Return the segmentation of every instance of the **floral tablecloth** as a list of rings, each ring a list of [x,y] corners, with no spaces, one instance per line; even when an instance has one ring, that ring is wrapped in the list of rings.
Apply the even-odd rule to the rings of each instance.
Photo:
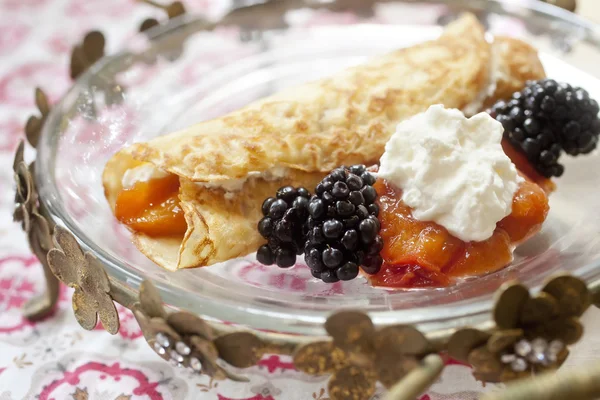
[[[58,99],[70,85],[68,69],[71,46],[87,31],[94,28],[101,28],[107,36],[108,52],[117,49],[122,42],[134,34],[140,21],[148,17],[161,15],[160,11],[132,0],[0,0],[0,164],[0,326],[0,400],[64,400],[186,399],[327,400],[326,377],[309,377],[295,371],[288,357],[268,356],[261,361],[259,366],[244,371],[250,379],[249,383],[215,381],[169,365],[158,358],[147,345],[131,313],[120,306],[121,328],[117,335],[111,336],[101,329],[89,332],[82,330],[74,319],[70,304],[71,291],[62,286],[59,307],[51,316],[38,323],[29,322],[22,317],[20,310],[25,301],[43,288],[42,271],[36,259],[30,254],[23,233],[11,220],[13,193],[11,163],[16,144],[23,135],[22,129],[27,118],[34,111],[33,88],[40,85],[53,101]],[[421,400],[456,399],[475,399],[482,390],[499,390],[493,384],[484,387],[472,378],[468,367],[450,362],[441,378]],[[582,363],[600,352],[600,335],[589,334],[575,348],[566,366]],[[231,4],[225,0],[186,0],[189,11],[219,15]],[[587,329],[600,333],[600,312],[584,317]],[[379,390],[375,398],[382,398],[383,391]]]

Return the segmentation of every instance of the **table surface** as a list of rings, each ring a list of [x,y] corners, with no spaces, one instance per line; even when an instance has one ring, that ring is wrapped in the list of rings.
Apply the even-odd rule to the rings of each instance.
[[[40,85],[54,101],[69,87],[68,67],[70,47],[88,30],[100,27],[107,35],[109,53],[133,34],[140,21],[151,15],[160,15],[156,10],[129,0],[0,0],[0,166],[0,300],[0,400],[35,399],[39,400],[86,399],[110,400],[141,399],[219,399],[247,399],[326,400],[326,377],[309,377],[294,371],[288,357],[268,356],[256,367],[243,371],[250,379],[249,383],[218,382],[171,366],[158,358],[147,345],[131,313],[119,306],[122,330],[113,337],[100,329],[89,332],[82,330],[76,323],[70,305],[71,291],[63,286],[58,309],[48,319],[34,324],[22,318],[20,308],[24,302],[43,287],[41,270],[37,261],[30,253],[20,228],[11,222],[13,190],[11,168],[13,153],[27,117],[34,112],[33,88]],[[476,399],[479,392],[499,389],[494,385],[483,386],[472,378],[469,367],[453,364],[447,366],[441,378],[422,399]],[[600,321],[600,311],[590,311],[584,318],[587,334],[584,340],[574,347],[571,356],[563,368],[588,362],[600,349]],[[229,1],[209,0],[187,0],[188,7],[194,11],[217,15],[227,8]],[[580,0],[580,9],[583,14],[600,23],[600,3],[596,0]],[[375,398],[382,398],[383,391],[379,389]]]

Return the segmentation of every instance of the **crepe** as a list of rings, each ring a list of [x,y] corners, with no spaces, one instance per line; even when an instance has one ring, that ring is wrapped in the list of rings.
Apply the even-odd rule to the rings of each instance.
[[[293,88],[255,102],[235,112],[147,142],[135,144],[120,151],[107,164],[103,178],[106,196],[113,210],[124,172],[137,162],[147,162],[159,169],[179,176],[181,182],[179,197],[188,227],[184,237],[151,237],[134,232],[134,243],[147,257],[168,270],[206,266],[248,254],[256,250],[264,241],[255,228],[261,217],[261,203],[283,185],[303,186],[311,189],[332,169],[341,165],[377,163],[384,150],[385,144],[399,122],[427,109],[430,105],[440,103],[449,108],[464,109],[476,102],[488,104],[522,88],[526,80],[543,78],[544,72],[533,48],[515,39],[496,37],[493,43],[488,42],[483,28],[472,15],[465,15],[447,27],[439,39],[396,51],[341,72],[331,77]]]

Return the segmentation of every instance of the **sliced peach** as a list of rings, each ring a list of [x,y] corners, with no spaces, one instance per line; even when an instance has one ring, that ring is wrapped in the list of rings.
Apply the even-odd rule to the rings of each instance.
[[[116,216],[118,220],[127,219],[141,215],[147,209],[164,202],[165,200],[178,194],[179,188],[179,178],[175,175],[170,175],[166,177],[137,182],[133,187],[121,191],[116,199],[115,211]]]
[[[487,273],[494,272],[508,265],[512,260],[512,251],[513,247],[509,235],[501,229],[497,229],[489,239],[479,242],[467,242],[464,251],[455,261],[454,263],[448,266],[447,275],[454,277],[466,277],[482,275]]]
[[[376,275],[369,278],[373,286],[397,288],[441,287],[447,286],[452,282],[447,275],[440,272],[431,271],[416,264],[408,264],[406,265],[387,265]]]
[[[544,190],[534,183],[527,181],[522,183],[513,200],[512,210],[511,214],[498,223],[498,227],[506,231],[513,243],[520,243],[526,240],[539,231],[548,214],[549,210],[548,198]]]
[[[170,175],[166,177],[136,183],[132,188],[121,191],[118,196],[115,207],[115,214],[118,220],[137,232],[146,234],[150,236],[165,236],[176,235],[185,233],[187,226],[182,209],[180,208],[178,195],[179,189],[179,178],[175,175]]]
[[[529,180],[536,183],[538,185],[547,193],[552,193],[555,189],[555,184],[549,179],[543,176],[533,167],[524,154],[516,149],[506,139],[502,139],[502,146],[505,153],[511,160],[522,174]]]
[[[538,232],[548,213],[548,199],[544,191],[536,184],[530,181],[523,182],[514,197],[512,214],[498,223],[495,233],[488,240],[480,242],[464,242],[453,236],[443,227],[433,222],[419,221],[413,218],[411,208],[401,201],[403,191],[380,179],[375,183],[380,209],[379,219],[382,227],[380,234],[385,244],[381,254],[384,261],[381,271],[376,275],[369,278],[374,286],[405,288],[431,286],[447,286],[458,278],[481,275],[499,270],[512,261],[512,251],[515,245]]]
[[[391,264],[402,265],[415,263],[427,267],[432,270],[439,271],[455,257],[456,252],[462,248],[462,241],[450,235],[446,229],[432,222],[419,221],[413,218],[409,207],[401,201],[401,191],[380,180],[374,185],[379,195],[380,213],[379,219],[382,225],[381,235],[386,245],[382,251],[382,257]]]
[[[183,212],[179,206],[179,201],[175,198],[169,198],[164,202],[146,210],[139,216],[120,221],[127,225],[136,232],[156,237],[176,235],[181,235],[185,233],[187,228],[187,224],[185,220]]]

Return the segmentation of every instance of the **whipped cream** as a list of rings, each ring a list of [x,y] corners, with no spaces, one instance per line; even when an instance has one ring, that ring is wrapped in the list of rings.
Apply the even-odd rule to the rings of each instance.
[[[413,209],[412,214],[417,220],[432,221],[443,226],[454,236],[464,241],[483,241],[492,236],[498,222],[511,213],[514,195],[523,179],[501,146],[503,131],[502,125],[486,113],[480,113],[468,119],[460,110],[446,109],[441,105],[434,105],[424,112],[399,124],[395,132],[386,145],[378,175],[403,190],[402,200]]]
[[[241,190],[245,184],[250,179],[262,179],[268,181],[274,181],[285,177],[289,172],[288,168],[282,167],[273,167],[263,172],[255,171],[251,171],[244,177],[213,182],[196,182],[196,185],[207,188],[214,189],[222,189],[229,193],[237,192]]]
[[[122,186],[124,189],[128,189],[134,186],[136,183],[148,181],[152,179],[156,179],[163,178],[169,175],[168,173],[156,168],[155,166],[149,163],[144,164],[130,169],[125,172],[122,179]]]

